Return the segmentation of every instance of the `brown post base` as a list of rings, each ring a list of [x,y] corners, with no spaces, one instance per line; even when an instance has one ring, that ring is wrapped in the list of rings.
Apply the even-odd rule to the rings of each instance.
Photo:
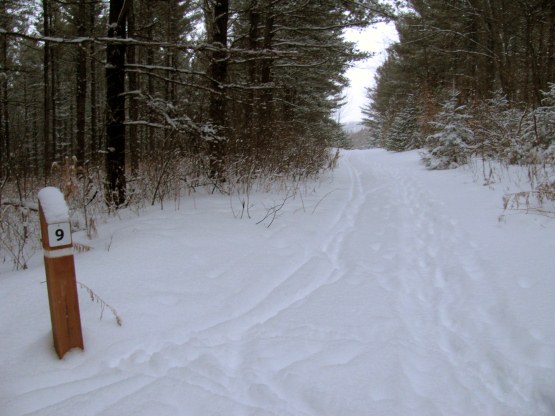
[[[46,256],[44,258],[47,280],[47,286],[50,309],[52,328],[55,349],[60,359],[64,356],[66,352],[73,348],[77,348],[84,349],[81,326],[75,272],[74,259],[73,255],[67,255],[62,257],[50,258]]]

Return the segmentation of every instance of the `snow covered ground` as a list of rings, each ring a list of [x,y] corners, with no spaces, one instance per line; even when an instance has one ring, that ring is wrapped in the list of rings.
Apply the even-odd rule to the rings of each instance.
[[[99,237],[91,242],[78,233],[73,239],[93,246],[92,251],[76,254],[77,279],[117,310],[124,323],[120,328],[106,308],[100,321],[100,305],[89,300],[86,290],[79,290],[85,351],[73,350],[60,361],[53,350],[43,266],[38,254],[29,270],[0,276],[0,415],[32,415],[201,415],[305,415],[450,416],[459,415],[538,416],[555,414],[555,221],[541,216],[503,213],[501,198],[506,185],[481,186],[467,170],[425,172],[415,152],[392,154],[382,150],[344,151],[338,169],[287,202],[268,229],[271,217],[256,225],[269,209],[284,199],[279,193],[251,195],[250,219],[234,218],[241,210],[240,198],[199,194],[182,199],[179,208],[152,209],[136,214],[128,212],[99,226]]]

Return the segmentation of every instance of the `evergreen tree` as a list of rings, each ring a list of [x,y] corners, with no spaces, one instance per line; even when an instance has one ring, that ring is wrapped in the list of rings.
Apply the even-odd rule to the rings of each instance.
[[[469,115],[466,114],[465,107],[458,104],[458,91],[452,91],[450,97],[443,104],[442,109],[431,123],[435,130],[435,133],[430,135],[426,138],[426,146],[430,154],[425,157],[426,165],[431,169],[445,169],[454,168],[466,164],[468,160],[475,148],[473,131],[469,126]]]
[[[420,148],[422,141],[420,137],[421,134],[419,126],[419,113],[414,96],[410,95],[407,99],[407,103],[395,116],[388,132],[386,141],[385,142],[385,148],[395,151],[402,151]]]
[[[546,108],[542,91],[547,91],[555,79],[555,3],[542,0],[523,0],[518,2],[506,0],[408,0],[406,11],[395,21],[400,41],[389,48],[387,59],[377,72],[376,87],[368,93],[369,103],[365,111],[368,125],[379,125],[383,137],[389,139],[384,145],[391,145],[391,128],[397,136],[400,125],[414,106],[408,99],[407,90],[414,96],[420,110],[418,124],[422,137],[433,137],[429,130],[437,124],[429,123],[440,110],[445,115],[446,108],[441,106],[441,97],[453,88],[460,92],[457,99],[460,107],[455,113],[474,113],[475,117],[468,126],[474,131],[476,149],[465,151],[489,158],[495,156],[514,161],[531,152],[531,148],[542,149],[541,154],[545,156],[549,141],[538,127],[538,121]],[[493,102],[498,93],[508,101],[502,105],[501,101]],[[527,138],[524,142],[521,136],[524,131]]]
[[[542,92],[541,106],[528,114],[524,121],[522,140],[524,147],[521,151],[527,158],[529,163],[555,162],[555,84],[551,84],[549,89]]]

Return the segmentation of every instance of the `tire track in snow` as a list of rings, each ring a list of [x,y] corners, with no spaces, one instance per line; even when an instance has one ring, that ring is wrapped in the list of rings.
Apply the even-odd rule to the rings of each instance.
[[[343,182],[346,188],[342,189],[345,197],[333,223],[327,224],[322,234],[327,236],[320,245],[313,247],[303,247],[307,252],[302,262],[294,266],[289,265],[283,269],[283,279],[268,290],[266,294],[257,298],[255,304],[247,305],[244,311],[226,319],[203,328],[199,328],[189,335],[189,339],[160,346],[150,351],[137,351],[111,365],[126,372],[166,377],[177,368],[186,368],[196,374],[195,381],[198,387],[241,402],[246,407],[255,405],[263,395],[268,403],[281,403],[280,407],[285,408],[289,407],[277,389],[270,388],[273,384],[264,373],[268,370],[254,368],[249,363],[249,344],[264,328],[265,324],[306,299],[323,286],[327,285],[340,278],[338,256],[342,246],[342,242],[356,224],[356,217],[364,201],[361,182],[357,171],[348,164],[348,180]],[[253,383],[246,386],[242,379],[245,371],[253,372]],[[308,414],[295,406],[290,413],[284,412],[283,414],[299,415]],[[229,358],[224,362],[217,358],[223,355]],[[237,390],[226,390],[226,386],[236,386]],[[255,399],[250,402],[248,398],[253,395]],[[161,359],[161,357],[173,357],[173,359]],[[253,385],[259,385],[252,393]],[[255,356],[261,352],[255,351]],[[269,334],[270,338],[276,334]]]
[[[356,224],[356,218],[365,200],[360,176],[357,170],[348,162],[347,167],[349,179],[346,183],[346,198],[334,222],[326,227],[326,232],[328,236],[320,246],[314,247],[304,247],[310,254],[299,264],[293,269],[288,269],[282,281],[271,289],[265,296],[258,299],[255,305],[239,315],[204,329],[200,332],[213,331],[226,334],[234,340],[240,339],[254,327],[261,325],[277,316],[283,311],[302,301],[323,286],[332,283],[340,278],[340,267],[339,254],[343,241],[347,235],[352,232]]]

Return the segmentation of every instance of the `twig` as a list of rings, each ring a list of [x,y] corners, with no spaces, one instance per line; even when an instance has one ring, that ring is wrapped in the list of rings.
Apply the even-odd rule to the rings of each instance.
[[[288,200],[292,198],[294,194],[288,191],[285,197],[281,203],[272,207],[270,207],[267,211],[266,215],[259,221],[255,224],[259,224],[261,223],[271,216],[272,218],[268,225],[265,227],[268,228],[273,224],[278,212],[283,208]]]
[[[34,212],[38,212],[38,205],[34,203],[22,202],[23,201],[5,200],[1,202],[1,205],[6,206],[11,206],[15,208],[25,208],[29,210]]]
[[[316,204],[313,209],[311,214],[314,214],[317,208],[322,201],[328,196],[332,193],[338,190],[339,189],[333,189],[324,195]]]
[[[111,311],[115,319],[118,326],[122,326],[122,319],[117,313],[115,309],[107,303],[101,298],[89,287],[81,282],[77,281],[79,287],[86,290],[91,302],[95,302],[99,304],[101,308],[100,321],[103,317],[104,309],[107,308]]]

